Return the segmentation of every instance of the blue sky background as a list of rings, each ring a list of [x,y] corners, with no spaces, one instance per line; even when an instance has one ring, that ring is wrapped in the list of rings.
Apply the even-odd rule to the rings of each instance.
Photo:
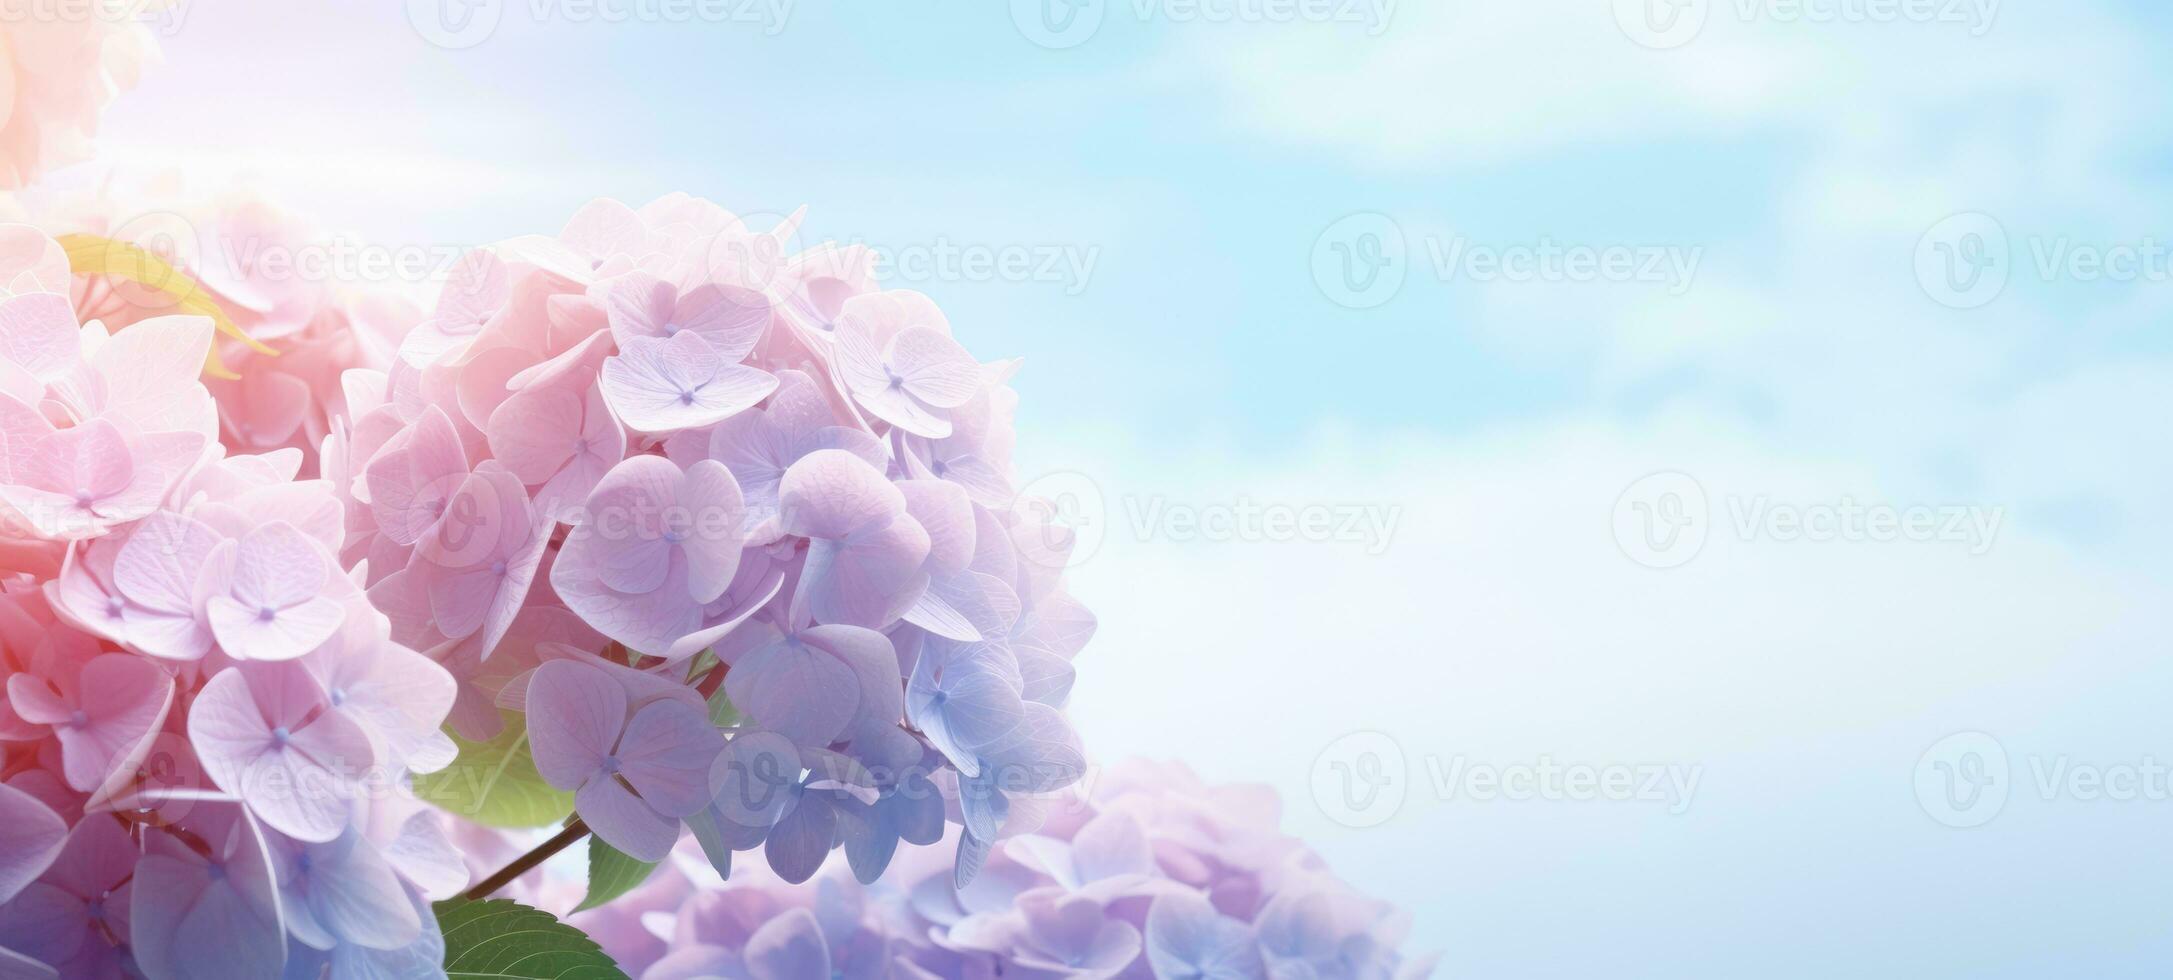
[[[1104,629],[1082,660],[1076,714],[1098,754],[1181,756],[1212,779],[1269,781],[1285,794],[1285,819],[1358,884],[1413,911],[1414,946],[1446,950],[1442,976],[2152,976],[2173,950],[2166,837],[2173,801],[2039,790],[2032,766],[2140,771],[2173,761],[2166,693],[2173,281],[2037,272],[2032,249],[2173,248],[2173,159],[2165,122],[2173,12],[2153,2],[2004,2],[1988,22],[1780,21],[1781,3],[1711,0],[1687,44],[1654,49],[1609,0],[1400,3],[1383,23],[1206,22],[1114,0],[1075,47],[1037,46],[1003,2],[799,3],[768,23],[603,23],[513,0],[472,47],[433,46],[434,2],[324,5],[184,2],[168,20],[167,63],[107,118],[106,161],[247,179],[332,230],[390,244],[466,245],[555,228],[587,198],[690,191],[749,214],[811,206],[804,236],[1092,256],[1092,276],[1058,282],[892,278],[935,295],[976,354],[1022,357],[1021,469],[1085,474],[1098,544],[1073,573]],[[1701,782],[1683,813],[1636,800],[1474,800],[1430,785],[1427,760],[1514,766],[1544,757],[1567,764],[1697,767]],[[1698,255],[1687,283],[1502,281],[1436,274],[1430,245],[1510,249],[1541,242]],[[1817,507],[1844,502],[1999,516],[1990,541],[1802,541],[1732,526],[1748,506]],[[1142,516],[1240,501],[1397,512],[1385,549],[1353,541],[1192,541]],[[1982,827],[1945,826],[1913,782],[1954,732],[1989,732],[2009,758],[2008,802]],[[1405,246],[1401,288],[1377,306],[1349,309],[1314,273],[1330,227],[1352,213],[1382,214]],[[1704,547],[1678,568],[1645,568],[1618,534],[1643,476],[1688,473],[1703,497]],[[1380,732],[1402,757],[1399,807],[1352,823],[1314,778],[1357,731]],[[1996,299],[1961,310],[1916,258],[1962,245],[1953,214],[1987,214],[2009,250]]]

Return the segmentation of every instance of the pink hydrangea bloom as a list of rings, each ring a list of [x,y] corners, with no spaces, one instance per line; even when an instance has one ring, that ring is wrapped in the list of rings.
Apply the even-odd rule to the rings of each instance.
[[[558,235],[515,238],[463,258],[383,370],[347,372],[347,415],[333,420],[322,468],[348,507],[341,557],[368,561],[367,590],[400,639],[455,671],[461,686],[455,724],[472,736],[499,731],[499,708],[527,711],[534,761],[600,836],[629,853],[660,854],[689,830],[716,868],[753,849],[777,872],[804,879],[841,845],[873,877],[901,839],[926,844],[940,837],[944,814],[879,802],[966,772],[987,792],[966,811],[958,876],[971,878],[1017,797],[1055,790],[1078,778],[1084,755],[1061,710],[1093,619],[1061,590],[1067,554],[1041,534],[1043,506],[1012,494],[1009,367],[973,360],[929,296],[877,289],[865,250],[824,246],[798,257],[780,249],[793,226],[757,230],[713,203],[679,194],[636,208],[605,200],[585,206]],[[888,841],[861,838],[855,808],[881,806]],[[708,710],[729,701],[739,723],[719,729]]]
[[[333,416],[349,414],[343,376],[352,368],[384,368],[392,359],[400,333],[415,321],[415,307],[396,290],[369,282],[375,271],[345,257],[361,252],[332,240],[296,216],[252,196],[227,194],[191,197],[159,183],[118,182],[85,199],[33,194],[29,220],[50,234],[81,233],[114,239],[152,252],[195,282],[253,343],[222,336],[213,343],[219,362],[237,377],[204,380],[217,404],[216,438],[234,454],[262,454],[287,448],[302,453],[301,476],[318,475],[317,454]],[[177,313],[175,296],[122,280],[85,274],[57,292],[71,294],[83,319],[98,319],[116,332],[144,319]]]
[[[110,327],[81,319],[56,242],[20,225],[0,232],[0,517],[0,776],[0,972],[10,976],[283,977],[330,965],[333,976],[366,975],[436,941],[426,903],[455,894],[467,880],[431,817],[403,794],[410,774],[443,768],[454,756],[441,730],[459,692],[453,676],[433,660],[399,643],[341,555],[348,528],[333,482],[297,479],[301,452],[233,453],[217,439],[219,412],[200,377],[214,328],[206,317],[153,316]]]

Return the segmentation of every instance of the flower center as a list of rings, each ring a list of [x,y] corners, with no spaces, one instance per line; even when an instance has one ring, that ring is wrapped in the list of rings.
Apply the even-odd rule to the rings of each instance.
[[[212,862],[206,865],[206,873],[211,882],[224,881],[227,871],[222,862]]]
[[[620,772],[621,764],[615,755],[606,755],[601,761],[600,766],[603,773],[607,775],[614,775]]]
[[[80,728],[87,726],[89,720],[87,714],[82,710],[79,709],[72,711],[68,723],[71,727]]]
[[[277,609],[271,606],[267,605],[259,609],[258,618],[260,622],[270,622],[277,618]]]
[[[277,726],[270,732],[270,736],[275,746],[282,747],[286,746],[291,738],[291,733],[286,726]]]

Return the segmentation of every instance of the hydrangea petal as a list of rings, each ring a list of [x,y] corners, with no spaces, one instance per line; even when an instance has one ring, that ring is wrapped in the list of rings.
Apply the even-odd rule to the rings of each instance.
[[[805,882],[819,869],[837,840],[837,815],[829,799],[821,793],[802,791],[792,798],[790,805],[772,828],[764,845],[766,858],[773,871],[789,883]]]
[[[916,327],[901,332],[891,340],[885,359],[892,371],[902,379],[902,387],[911,396],[934,407],[947,409],[961,406],[978,391],[981,381],[980,366],[964,348],[946,334],[926,327]]]
[[[755,980],[791,980],[833,976],[828,944],[814,914],[806,909],[794,909],[766,923],[749,938],[743,955],[748,973]]]
[[[161,511],[139,524],[119,551],[113,567],[113,585],[129,601],[122,611],[133,643],[147,654],[171,659],[192,660],[202,657],[213,641],[208,624],[198,617],[197,608],[202,572],[221,539],[209,526],[181,515]]]
[[[63,750],[64,772],[70,787],[82,792],[94,791],[129,758],[132,752],[162,724],[172,700],[173,681],[154,664],[125,654],[106,654],[85,663],[78,681],[83,724],[67,723],[58,727],[56,732]]]
[[[601,390],[616,416],[629,428],[646,433],[664,433],[716,424],[758,403],[776,387],[777,379],[765,371],[726,362],[699,333],[683,332],[667,339],[635,338],[623,343],[618,354],[606,359],[601,374]]]
[[[677,700],[655,701],[639,709],[627,724],[617,751],[624,777],[653,809],[668,817],[684,817],[705,807],[712,799],[708,778],[723,741],[704,712]]]
[[[820,746],[835,740],[851,721],[860,696],[858,677],[851,667],[826,650],[812,644],[797,635],[789,635],[740,657],[726,676],[726,690],[734,705],[764,727],[801,745]]]
[[[808,454],[789,468],[780,482],[779,501],[781,524],[787,533],[810,538],[842,539],[867,529],[883,527],[905,512],[906,502],[902,493],[868,462],[844,450],[824,450]]]
[[[69,833],[68,825],[47,806],[28,794],[4,783],[0,783],[0,902],[13,897],[45,871],[61,853]]]
[[[583,820],[598,837],[629,856],[641,861],[658,862],[667,857],[678,837],[680,821],[660,814],[616,779],[606,777],[591,779],[576,792],[575,805]]]
[[[0,359],[21,367],[39,381],[49,383],[66,375],[81,361],[80,343],[75,312],[66,296],[48,292],[31,292],[0,298]]]
[[[216,407],[198,378],[210,352],[215,329],[211,319],[199,316],[163,316],[142,320],[112,335],[88,356],[88,365],[103,382],[107,395],[99,415],[124,422],[138,432],[188,432],[210,437],[216,430]]]
[[[918,601],[931,579],[921,567],[928,550],[928,536],[912,518],[901,517],[884,528],[843,541],[818,540],[810,546],[798,593],[815,622],[884,628],[897,620]]]
[[[568,790],[580,788],[598,769],[615,748],[626,721],[627,701],[623,688],[606,673],[589,665],[568,661],[548,661],[531,674],[527,690],[530,743],[539,773],[554,786]]]
[[[731,583],[740,561],[743,503],[740,488],[727,467],[706,459],[687,468],[679,492],[679,506],[689,511],[689,524],[679,545],[686,557],[690,592],[695,600],[704,604],[716,601]]]

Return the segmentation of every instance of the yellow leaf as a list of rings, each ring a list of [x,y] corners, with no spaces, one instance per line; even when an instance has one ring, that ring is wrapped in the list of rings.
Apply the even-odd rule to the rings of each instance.
[[[279,356],[277,351],[251,338],[231,320],[203,286],[150,251],[132,244],[89,234],[69,234],[57,238],[67,256],[72,272],[78,275],[96,275],[133,283],[171,298],[180,312],[211,318],[219,332],[267,356]],[[239,376],[225,367],[215,345],[207,360],[206,373],[218,378],[233,379]]]

